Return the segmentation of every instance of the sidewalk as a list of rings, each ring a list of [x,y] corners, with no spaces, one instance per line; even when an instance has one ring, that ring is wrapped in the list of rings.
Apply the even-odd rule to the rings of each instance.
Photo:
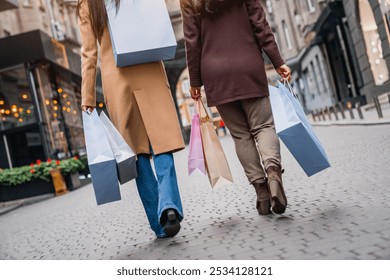
[[[255,210],[255,191],[249,184],[235,152],[234,143],[230,135],[220,138],[233,175],[234,184],[213,190],[205,176],[188,176],[187,163],[188,149],[174,154],[185,218],[180,233],[172,239],[156,239],[147,222],[134,180],[121,187],[122,200],[97,207],[91,184],[60,196],[19,208],[0,216],[0,259],[76,259],[103,260],[116,259],[122,260],[131,259],[183,259],[254,259],[258,260],[301,259],[390,259],[390,194],[388,190],[390,157],[390,147],[386,141],[390,135],[390,125],[368,126],[323,126],[314,128],[326,151],[332,167],[309,178],[282,144],[282,157],[285,170],[283,178],[289,203],[286,214],[262,216]]]

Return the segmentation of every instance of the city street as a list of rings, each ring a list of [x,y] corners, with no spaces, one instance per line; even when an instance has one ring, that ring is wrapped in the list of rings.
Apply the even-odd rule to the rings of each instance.
[[[386,259],[390,259],[390,194],[389,190],[390,174],[390,125],[375,125],[371,126],[340,126],[314,127],[328,154],[332,167],[309,178],[303,172],[283,145],[282,149],[285,189],[290,204],[284,215],[259,216],[255,208],[255,191],[249,184],[235,154],[232,140],[229,135],[221,138],[235,181],[234,185],[212,190],[206,177],[187,175],[187,150],[175,154],[176,165],[185,214],[181,232],[172,239],[156,239],[148,226],[134,181],[121,187],[122,201],[97,207],[91,184],[64,195],[20,208],[0,216],[0,259]]]

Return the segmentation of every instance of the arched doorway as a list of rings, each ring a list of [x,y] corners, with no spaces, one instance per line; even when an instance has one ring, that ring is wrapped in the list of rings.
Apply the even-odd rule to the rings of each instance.
[[[366,50],[367,55],[370,65],[370,69],[373,76],[375,85],[379,86],[383,84],[389,80],[389,71],[383,56],[382,44],[378,30],[378,28],[372,8],[368,0],[359,0],[359,6],[360,24],[362,29]]]

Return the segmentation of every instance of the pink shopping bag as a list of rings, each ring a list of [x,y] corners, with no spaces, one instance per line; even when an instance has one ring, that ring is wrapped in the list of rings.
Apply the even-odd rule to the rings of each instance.
[[[190,175],[196,170],[206,176],[205,166],[205,162],[204,158],[202,142],[200,130],[200,125],[199,114],[195,114],[193,117],[192,122],[190,138],[188,158],[188,171]]]

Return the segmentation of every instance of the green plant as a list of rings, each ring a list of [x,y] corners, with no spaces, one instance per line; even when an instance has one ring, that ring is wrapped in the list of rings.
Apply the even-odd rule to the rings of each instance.
[[[17,167],[12,169],[5,169],[0,172],[0,184],[9,185],[17,185],[31,181],[35,179],[39,179],[47,181],[51,181],[50,170],[58,168],[60,169],[62,174],[64,175],[76,172],[85,169],[85,164],[77,157],[61,160],[51,160],[50,158],[45,162],[40,161],[42,160],[37,160],[35,164],[33,163],[28,166]]]
[[[82,170],[85,168],[85,164],[77,157],[74,157],[74,158],[63,160],[60,162],[59,167],[61,169],[61,173],[64,175],[65,175],[77,172]]]

